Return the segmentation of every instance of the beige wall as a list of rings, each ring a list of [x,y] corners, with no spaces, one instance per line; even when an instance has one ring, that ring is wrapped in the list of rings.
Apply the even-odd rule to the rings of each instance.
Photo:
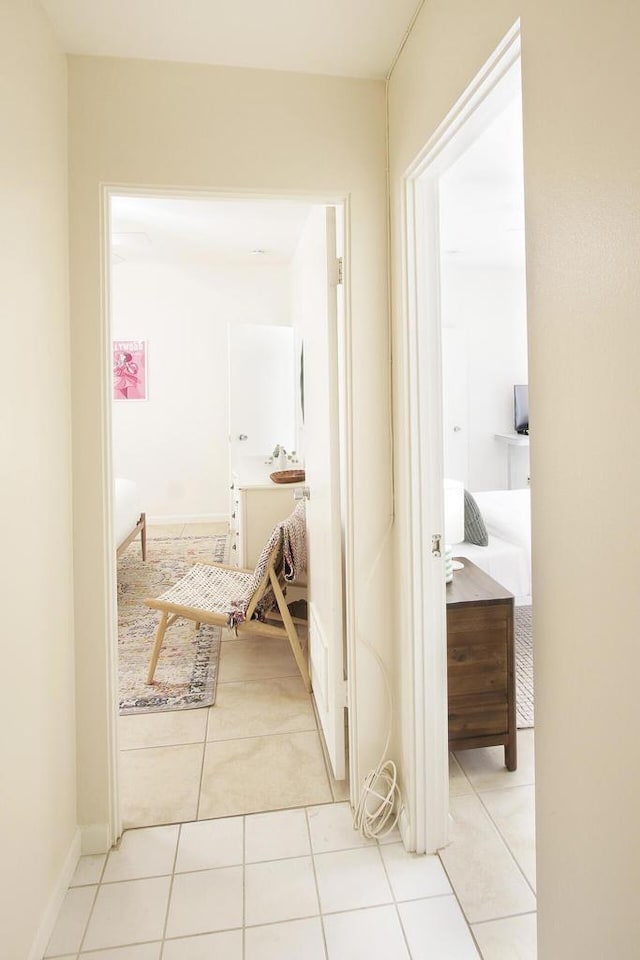
[[[350,194],[351,246],[349,253],[353,355],[356,600],[360,631],[384,651],[389,635],[386,605],[381,614],[376,598],[389,572],[384,559],[370,578],[370,558],[375,555],[389,518],[390,482],[380,451],[388,449],[388,367],[385,260],[385,202],[384,89],[383,83],[158,62],[70,57],[70,178],[73,408],[74,422],[74,493],[79,677],[79,798],[81,823],[95,825],[107,822],[107,727],[108,693],[105,679],[106,619],[104,531],[102,525],[104,445],[101,435],[104,361],[100,315],[99,188],[101,183],[202,187],[216,189]],[[384,741],[384,721],[375,705],[382,691],[376,666],[365,651],[359,664],[359,762],[363,776],[375,761]]]
[[[407,489],[408,438],[400,288],[400,182],[405,169],[518,16],[522,22],[525,170],[530,374],[536,659],[536,716],[539,937],[539,960],[635,958],[640,932],[637,892],[640,887],[638,735],[640,517],[636,502],[640,449],[636,414],[639,409],[640,287],[640,124],[635,106],[640,80],[637,38],[640,33],[640,6],[628,0],[557,3],[552,0],[428,0],[390,81],[390,124],[394,230],[396,401],[399,505]],[[398,523],[398,570],[407,572],[402,545],[408,522],[405,512]],[[407,636],[398,656],[408,657]]]
[[[3,351],[0,484],[2,491],[2,627],[0,632],[4,670],[3,694],[0,703],[0,860],[0,954],[12,960],[26,960],[40,933],[41,919],[57,908],[55,894],[69,861],[75,835],[76,809],[72,595],[71,488],[67,243],[66,67],[37,3],[7,0],[0,5],[0,194],[0,310]]]

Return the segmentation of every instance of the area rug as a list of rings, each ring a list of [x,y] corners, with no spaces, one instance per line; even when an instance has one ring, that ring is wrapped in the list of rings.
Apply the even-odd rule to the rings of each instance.
[[[120,713],[124,715],[178,710],[209,706],[215,702],[221,635],[220,627],[202,625],[196,635],[193,621],[179,620],[167,630],[156,671],[154,685],[148,686],[145,682],[155,633],[160,613],[147,607],[144,602],[145,598],[158,596],[171,586],[197,562],[206,561],[224,562],[226,558],[228,537],[223,536],[148,539],[147,560],[142,562],[138,544],[132,543],[118,561],[118,632]]]
[[[518,729],[534,728],[533,652],[532,606],[515,606],[515,656],[516,678],[516,719]]]

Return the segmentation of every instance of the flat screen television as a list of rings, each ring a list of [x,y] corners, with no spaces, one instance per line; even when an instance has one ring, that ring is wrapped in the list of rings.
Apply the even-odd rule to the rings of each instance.
[[[522,385],[514,385],[514,427],[517,434],[529,435],[528,386],[528,384]]]

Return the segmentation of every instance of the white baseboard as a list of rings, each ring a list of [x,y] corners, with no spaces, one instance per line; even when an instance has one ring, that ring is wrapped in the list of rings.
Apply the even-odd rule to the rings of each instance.
[[[147,523],[151,525],[156,524],[160,525],[192,523],[229,523],[229,513],[218,513],[216,514],[182,515],[153,515],[147,514]]]
[[[107,853],[110,849],[112,845],[111,836],[111,832],[109,824],[92,824],[80,826],[81,838],[81,847],[82,855],[90,855]]]
[[[81,830],[77,827],[61,870],[41,919],[28,956],[28,960],[41,960],[48,944],[55,926],[61,906],[76,868],[81,852]]]

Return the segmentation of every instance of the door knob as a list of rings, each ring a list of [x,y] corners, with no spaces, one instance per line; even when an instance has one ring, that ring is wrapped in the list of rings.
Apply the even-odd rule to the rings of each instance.
[[[245,434],[241,434],[238,436],[238,440],[241,441],[246,441],[248,438],[249,437]]]
[[[462,429],[462,427],[457,425],[453,427],[453,432],[460,432]]]

